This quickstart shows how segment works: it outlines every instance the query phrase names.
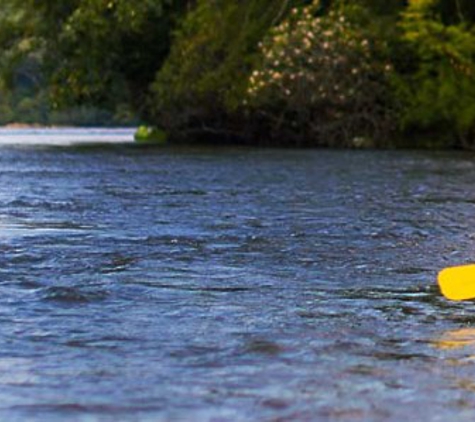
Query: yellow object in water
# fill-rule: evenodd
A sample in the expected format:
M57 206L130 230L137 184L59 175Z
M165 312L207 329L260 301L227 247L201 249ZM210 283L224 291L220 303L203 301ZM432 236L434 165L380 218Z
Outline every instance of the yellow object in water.
M442 293L447 299L458 301L471 299L475 299L475 264L467 265L446 268L439 273L438 278L438 283Z

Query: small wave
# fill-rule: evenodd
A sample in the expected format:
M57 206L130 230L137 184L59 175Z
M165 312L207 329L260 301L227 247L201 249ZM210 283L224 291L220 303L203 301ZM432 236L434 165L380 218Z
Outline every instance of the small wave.
M368 355L377 360L386 361L399 361L416 360L422 362L422 361L431 362L435 362L437 358L421 353L404 353L385 351L379 351L375 352L370 352Z
M359 300L363 299L372 300L397 300L403 302L432 302L438 297L436 290L430 286L415 286L410 288L390 289L381 287L367 288L366 289L362 288L346 289L339 292L339 293L343 298Z
M90 303L104 300L108 297L109 293L102 289L86 289L78 287L55 286L44 289L43 294L43 300L74 304L75 303Z
M86 405L77 403L58 403L56 404L42 404L20 405L10 407L9 410L14 410L21 411L33 414L43 414L52 413L58 415L67 413L70 414L88 414L92 413L109 415L113 414L120 415L130 413L159 411L163 409L159 404L155 405L123 405L101 404L90 404Z
M153 193L158 196L177 196L175 195L203 196L208 194L208 192L200 189L163 189L153 192Z
M8 208L16 209L21 208L28 208L43 209L51 211L80 211L84 209L84 206L82 206L76 202L72 201L49 201L34 199L23 198L19 198L5 203L4 206ZM39 177L44 177L44 175L39 175Z
M432 196L429 196L418 199L420 203L427 204L475 204L475 198L466 197L444 196L438 196L440 197Z
M391 271L397 274L408 275L412 275L425 274L430 273L433 269L412 266L401 266L403 267L391 269Z
M43 285L39 282L35 280L31 280L25 279L26 280L21 280L15 283L18 287L29 290L33 290L38 289L43 287Z
M245 353L259 354L273 356L277 355L283 352L284 348L276 342L263 339L254 339L247 342L245 346Z
M92 338L76 338L67 340L64 344L69 347L78 348L89 348L96 349L111 350L118 349L120 345L126 342L131 342L135 343L139 342L139 339L130 337L118 336L102 336L104 337Z
M138 239L137 240L141 245L154 246L158 246L165 247L167 251L171 250L168 248L182 248L190 250L198 250L203 251L207 244L208 240L199 236L199 233L194 236L181 236L171 235L165 234L167 235L158 235L160 236L153 235Z
M255 290L255 288L243 286L208 286L188 285L182 284L160 283L151 282L143 281L127 281L126 284L133 284L145 286L151 288L157 289L174 290L194 292L213 293L238 293L247 292Z
M100 272L104 274L109 274L121 272L125 271L128 269L139 260L137 257L132 257L126 256L119 255L112 257L111 262L102 268Z

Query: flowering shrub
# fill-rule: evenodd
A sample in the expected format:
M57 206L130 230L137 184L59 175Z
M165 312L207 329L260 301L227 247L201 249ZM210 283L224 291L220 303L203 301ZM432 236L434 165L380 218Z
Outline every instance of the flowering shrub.
M261 116L268 128L271 136L300 145L353 146L383 142L391 125L390 112L386 98L387 75L392 69L375 55L374 42L364 35L364 31L347 19L343 9L339 11L330 11L328 15L320 17L314 15L318 2L301 9L294 8L288 18L272 30L260 45L261 64L252 74L249 81L246 103Z

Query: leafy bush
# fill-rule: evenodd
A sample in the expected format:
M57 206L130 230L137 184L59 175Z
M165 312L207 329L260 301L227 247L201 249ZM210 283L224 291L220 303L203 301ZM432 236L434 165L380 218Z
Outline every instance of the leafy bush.
M168 53L170 42L169 34L174 24L174 19L185 6L185 1L147 0L138 2L130 0L80 0L65 20L55 41L48 41L56 46L56 53L50 57L50 81L54 100L59 105L85 104L113 108L117 102L128 102L140 110L143 106L149 86Z
M284 0L251 0L244 2L233 2L222 0L199 0L195 8L190 11L176 34L170 55L158 74L152 89L155 122L176 137L199 136L200 132L208 139L213 136L225 138L241 135L243 118L240 108L246 88L248 77L252 69L257 45L271 26L285 16L289 5L300 2Z
M167 142L167 134L162 130L158 128L146 126L142 125L143 126L139 126L134 135L135 141L142 144L159 145L165 145Z
M271 31L262 43L260 49L261 61L249 80L247 100L252 112L260 116L265 128L260 130L276 141L299 145L352 146L359 144L384 143L392 122L391 109L388 99L388 86L387 75L391 70L391 65L378 58L375 40L370 38L360 26L349 21L344 7L331 11L325 16L315 17L318 1L311 5L300 9L295 8L287 19Z
M191 0L143 0L138 2L134 0L50 0L46 1L28 0L2 0L0 7L0 76L16 89L15 79L19 67L25 67L25 63L37 65L27 75L30 79L39 78L42 87L49 91L51 109L61 109L79 106L107 109L113 112L118 104L128 103L139 114L146 115L145 105L149 87L162 63L168 54L170 46L170 33Z

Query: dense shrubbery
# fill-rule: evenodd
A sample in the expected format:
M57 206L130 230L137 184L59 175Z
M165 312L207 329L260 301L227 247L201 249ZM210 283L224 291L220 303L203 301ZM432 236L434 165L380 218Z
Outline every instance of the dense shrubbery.
M138 2L134 0L46 0L39 2L35 0L3 0L0 4L0 71L4 80L15 90L25 85L25 76L29 78L28 96L36 97L43 89L48 93L48 109L53 110L65 109L86 110L108 110L110 115L116 116L133 111L137 115L147 115L146 102L149 87L167 55L170 47L170 33L190 2L186 0L146 0ZM25 67L32 69L18 81L19 71ZM30 86L34 79L36 86Z
M362 28L350 22L343 9L337 12L333 11L322 17L315 16L316 10L315 5L299 9L293 9L289 18L272 30L260 47L261 61L249 80L248 99L252 113L259 114L268 128L268 135L277 142L282 141L299 145L351 146L385 141L394 118L389 100L389 85L387 75L391 70L390 64L381 60L375 52L375 40L368 39Z
M187 15L177 33L169 56L153 85L153 107L157 121L175 136L194 136L219 137L228 139L244 138L243 123L245 119L240 108L246 89L248 76L251 72L258 43L272 26L285 16L290 5L301 3L297 1L279 0L251 0L244 2L238 2L222 0L199 0L195 8Z
M134 116L141 116L144 122L164 128L171 139L233 141L278 145L331 146L433 146L475 148L475 2L471 0L182 0L109 0L3 0L0 6L0 73L5 85L0 90L0 124L20 118L28 121L85 123L98 120L107 123L134 121ZM73 112L58 111L54 108L73 106Z
M400 72L398 83L399 88L397 92L403 105L400 121L406 132L413 132L419 136L425 133L432 137L435 144L475 148L475 33L466 22L449 25L442 23L443 14L436 12L437 1L426 1L412 3L405 13L402 20L403 38L411 52L413 60L412 69L408 72Z
M305 7L303 2L281 1L278 8L275 1L254 0L244 3L220 1L201 1L187 17L178 33L170 55L153 86L157 122L176 136L193 137L203 134L209 139L214 135L221 138L244 139L275 144L302 145L351 145L375 139L385 139L391 123L386 77L387 65L374 54L374 40L368 40L362 29L345 21L345 12L327 11L319 1ZM276 65L272 55L287 57ZM282 77L278 80L274 79L277 74ZM305 36L310 33L311 40Z

